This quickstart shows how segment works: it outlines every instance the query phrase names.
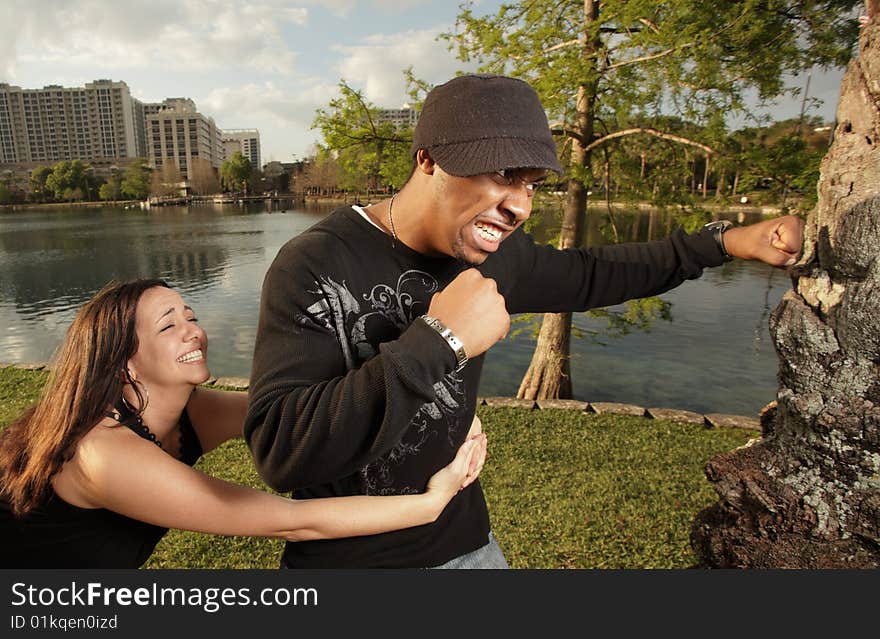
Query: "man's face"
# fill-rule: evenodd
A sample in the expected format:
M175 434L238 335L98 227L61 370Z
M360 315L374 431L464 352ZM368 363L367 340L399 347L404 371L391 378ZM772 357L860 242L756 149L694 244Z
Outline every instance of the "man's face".
M460 177L449 175L436 166L437 187L436 216L429 231L433 247L437 252L453 256L473 266L483 263L489 254L497 250L501 242L505 239L527 220L531 212L535 186L544 178L546 171L542 169L518 169L469 177Z

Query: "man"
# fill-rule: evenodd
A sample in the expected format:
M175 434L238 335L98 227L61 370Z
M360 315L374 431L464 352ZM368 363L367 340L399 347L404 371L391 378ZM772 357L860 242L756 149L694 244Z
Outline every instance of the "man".
M561 172L545 114L536 93L527 83L504 76L461 76L431 90L413 136L414 173L398 194L370 208L344 207L288 243L278 253L264 280L245 434L259 472L268 485L299 498L364 494L403 494L422 491L430 474L448 462L466 435L474 413L483 354L509 331L509 313L583 310L661 293L728 259L725 254L781 265L793 263L802 245L802 222L793 216L740 228L708 228L688 237L680 230L664 241L567 251L537 245L519 228L530 215L534 191L547 171ZM502 554L491 535L486 505L478 481L460 493L434 524L386 534L340 540L288 543L281 564L291 567L507 567Z

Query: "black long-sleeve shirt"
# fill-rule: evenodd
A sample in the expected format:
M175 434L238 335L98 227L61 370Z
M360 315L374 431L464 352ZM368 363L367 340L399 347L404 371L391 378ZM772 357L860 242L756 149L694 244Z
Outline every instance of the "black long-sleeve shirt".
M296 498L417 493L425 490L428 478L452 459L473 421L483 356L473 358L461 372L455 372L456 358L446 342L419 317L427 312L431 297L469 266L451 257L427 257L394 241L350 208L341 208L282 247L265 277L250 387L250 405L244 431L261 478L278 491L293 491ZM680 231L661 241L562 251L535 243L518 229L478 269L495 280L510 313L579 311L657 294L702 274L702 267L722 264L722 256L710 233L702 232L689 236ZM485 545L489 528L488 513L478 481L453 499L436 523L378 535L286 544L283 562L291 567L418 567L438 565Z

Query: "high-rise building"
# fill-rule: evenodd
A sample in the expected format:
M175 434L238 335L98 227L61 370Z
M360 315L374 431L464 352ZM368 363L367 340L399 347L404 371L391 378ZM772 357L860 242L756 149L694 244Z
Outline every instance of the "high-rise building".
M418 120L419 112L405 103L400 109L380 109L378 116L378 123L390 122L397 128L403 127L410 128L415 126Z
M193 100L186 98L169 98L161 102L144 103L132 97L126 82L103 79L72 88L52 85L39 89L26 89L0 82L0 165L24 186L31 170L39 165L51 165L58 161L79 159L88 162L99 176L123 167L138 157L145 158L151 167L165 171L173 163L183 179L208 184L224 160L239 149L256 169L261 167L259 132L253 129L221 131L211 117L199 113Z
M41 89L25 89L0 82L0 163L48 163L64 160L113 160L144 156L146 150L143 132L143 105L131 96L127 83L108 80L97 80L82 87L67 88L52 84Z
M225 151L225 159L230 159L235 152L239 151L250 161L251 165L254 169L261 169L260 139L258 130L254 129L223 129L222 134L223 144Z
M143 106L146 114L146 134L147 144L146 157L153 168L159 169L173 162L179 170L183 179L192 176L195 164L209 165L214 168L219 168L224 158L220 132L213 119L198 112L194 102L187 98L169 98L158 104L147 104Z

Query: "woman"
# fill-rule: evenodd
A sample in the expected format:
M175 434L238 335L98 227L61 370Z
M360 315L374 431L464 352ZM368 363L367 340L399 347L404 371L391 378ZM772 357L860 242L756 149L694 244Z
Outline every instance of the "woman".
M40 401L0 434L0 567L140 567L169 527L216 534L279 537L290 541L366 535L433 522L456 492L473 482L484 463L486 439L476 418L470 434L453 461L430 478L425 494L375 497L359 496L297 501L212 478L192 468L198 458L228 439L242 436L247 394L210 390L197 386L210 378L206 363L207 339L191 308L162 280L141 280L107 286L82 307L71 325Z

